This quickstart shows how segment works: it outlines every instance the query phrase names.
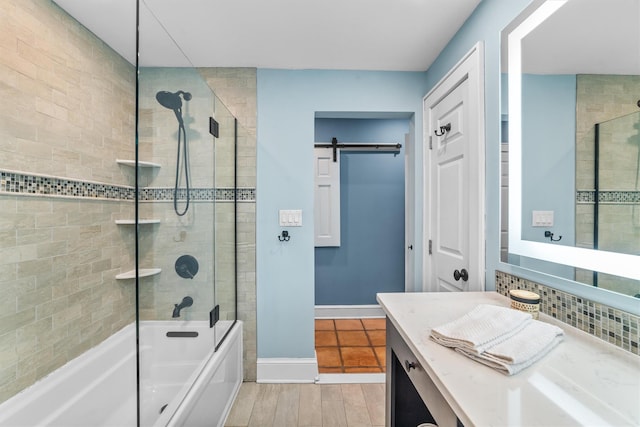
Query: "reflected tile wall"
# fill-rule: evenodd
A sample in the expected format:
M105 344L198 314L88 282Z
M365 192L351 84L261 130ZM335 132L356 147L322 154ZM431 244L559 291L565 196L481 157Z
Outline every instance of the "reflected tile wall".
M576 125L576 243L578 247L593 248L594 234L594 172L595 124L605 122L638 111L637 101L640 90L640 76L606 75L577 75ZM602 175L601 190L607 190L600 194L600 200L604 208L601 213L615 222L626 224L623 233L614 227L600 229L599 238L603 244L616 241L621 244L619 250L636 253L640 234L640 227L633 224L640 215L639 193L636 188L635 176L632 172L637 170L637 148L625 142L617 145L629 151L613 153L603 156L604 168ZM598 285L613 291L634 295L638 292L638 284L602 276L602 280ZM576 279L584 283L592 283L592 272L576 269ZM612 129L605 129L609 134ZM621 137L628 138L628 133Z

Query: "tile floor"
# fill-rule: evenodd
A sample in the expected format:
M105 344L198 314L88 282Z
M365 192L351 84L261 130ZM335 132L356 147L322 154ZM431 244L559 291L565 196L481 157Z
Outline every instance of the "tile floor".
M361 319L315 319L315 344L318 363L319 373L380 373L385 372L385 354L386 334L384 318L365 318Z

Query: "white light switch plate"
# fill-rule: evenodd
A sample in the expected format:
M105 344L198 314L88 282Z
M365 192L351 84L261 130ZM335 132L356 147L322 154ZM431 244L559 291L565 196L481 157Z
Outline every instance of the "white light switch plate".
M302 226L302 210L279 210L279 225L283 227L298 227Z
M532 227L550 227L554 225L554 211L532 211Z

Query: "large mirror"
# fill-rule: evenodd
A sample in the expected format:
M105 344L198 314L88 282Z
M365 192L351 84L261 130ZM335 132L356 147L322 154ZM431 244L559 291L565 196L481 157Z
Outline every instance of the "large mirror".
M640 297L640 24L640 0L536 0L503 32L502 47L503 68L503 130L509 127L506 142L508 149L508 262L631 297Z

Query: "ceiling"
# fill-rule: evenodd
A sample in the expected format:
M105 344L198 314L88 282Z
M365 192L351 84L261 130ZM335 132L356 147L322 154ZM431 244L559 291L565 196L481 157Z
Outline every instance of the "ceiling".
M263 68L425 71L482 0L140 0L140 66L256 67ZM568 2L527 37L523 65L524 72L547 74L640 74L640 0L581 0ZM134 65L136 57L136 0L52 0Z
M147 66L252 67L265 68L425 71L477 6L481 0L202 0L140 0L140 65ZM53 0L130 62L135 64L136 50L136 0Z
M601 74L640 75L640 0L580 0L567 2L523 39L523 72L537 74Z

